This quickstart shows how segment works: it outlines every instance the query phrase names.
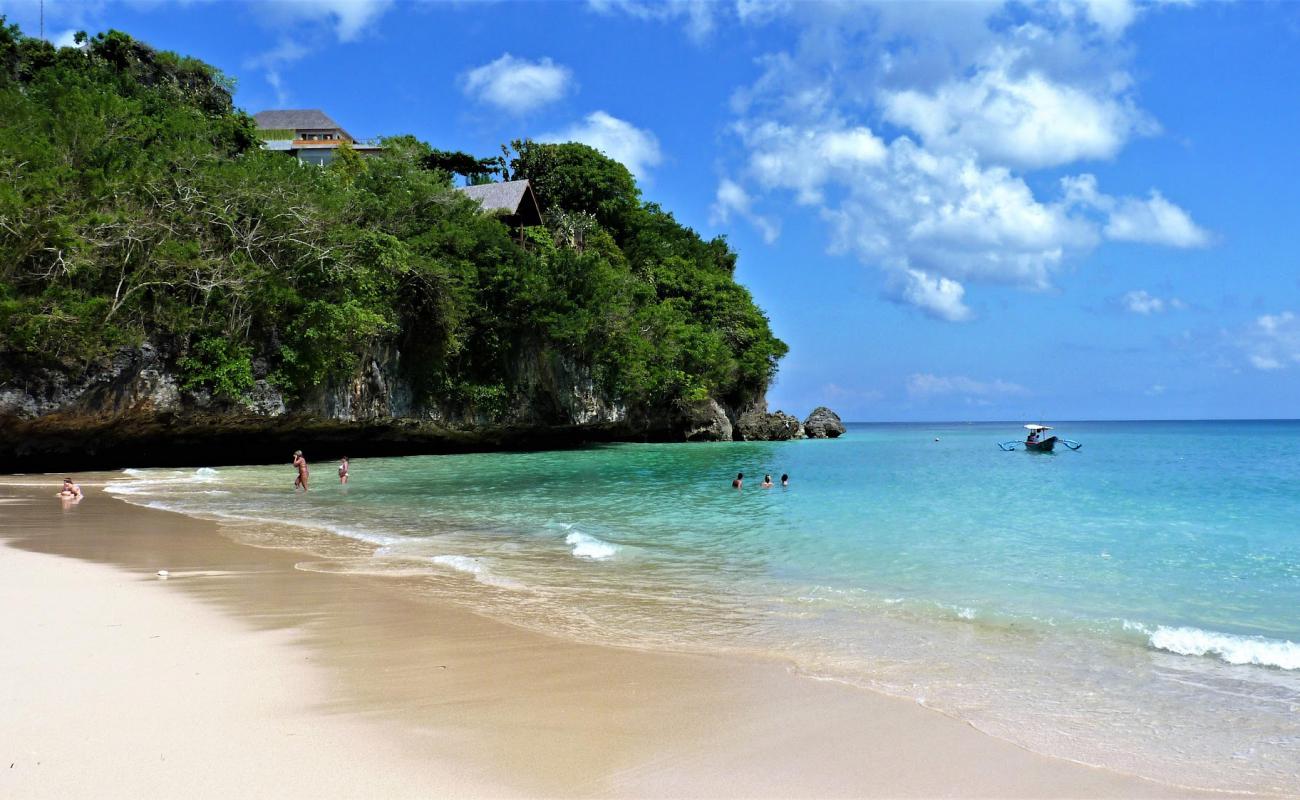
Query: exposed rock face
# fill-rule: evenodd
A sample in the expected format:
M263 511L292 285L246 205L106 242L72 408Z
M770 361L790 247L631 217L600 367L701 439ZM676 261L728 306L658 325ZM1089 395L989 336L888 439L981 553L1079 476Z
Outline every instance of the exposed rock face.
M767 412L765 403L759 403L739 416L736 427L736 439L746 441L781 441L804 438L804 428L798 418L779 410L773 413Z
M846 429L838 415L827 407L822 406L815 409L805 421L803 427L807 436L811 438L836 438L845 433Z
M683 401L677 404L683 420L681 427L686 441L731 441L733 437L733 426L724 408L716 401L712 399L697 401Z
M590 441L730 441L733 437L734 412L713 399L632 410L606 396L589 370L564 355L538 347L524 345L506 374L507 396L493 398L488 406L434 399L420 403L401 369L401 353L390 347L367 353L354 373L345 380L322 385L305 397L289 398L267 380L267 364L254 362L254 387L238 401L215 398L206 389L184 390L176 365L177 354L157 345L125 348L76 379L56 371L43 371L0 383L0 457L15 470L42 471L139 466L270 462L297 448L362 456L517 448L564 447Z

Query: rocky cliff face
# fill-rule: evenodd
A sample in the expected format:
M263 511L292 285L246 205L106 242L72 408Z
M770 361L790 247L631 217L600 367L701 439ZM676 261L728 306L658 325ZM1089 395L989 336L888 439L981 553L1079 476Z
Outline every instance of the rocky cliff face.
M203 390L183 389L171 354L156 345L121 349L111 361L96 365L78 379L52 370L0 384L0 457L15 471L47 471L151 465L277 462L297 448L326 455L390 455L506 448L550 448L596 441L729 441L733 439L784 439L803 435L798 420L783 414L767 415L764 403L739 415L714 399L675 403L666 408L630 409L605 396L589 372L566 357L540 348L523 347L511 369L510 382L516 388L505 403L486 410L466 404L420 403L400 371L400 352L382 348L366 355L351 379L319 387L313 395L295 400L284 396L255 369L256 384L239 402L218 400Z

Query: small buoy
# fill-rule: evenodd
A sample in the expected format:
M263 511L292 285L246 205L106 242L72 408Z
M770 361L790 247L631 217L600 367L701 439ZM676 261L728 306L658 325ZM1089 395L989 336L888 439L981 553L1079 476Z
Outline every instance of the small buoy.
M165 570L159 570L156 574L159 578L163 579L167 579L170 575L169 571L164 569Z

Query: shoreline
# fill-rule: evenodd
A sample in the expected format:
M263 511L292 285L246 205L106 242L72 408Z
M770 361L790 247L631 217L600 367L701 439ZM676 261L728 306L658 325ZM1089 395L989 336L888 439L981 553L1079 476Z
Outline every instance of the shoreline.
M309 572L293 568L308 555L238 543L218 532L216 523L132 505L98 491L65 513L35 475L0 483L6 521L0 571L11 574L14 548L111 566L97 586L113 585L139 597L140 608L196 606L229 628L211 636L244 642L272 638L257 663L310 662L313 668L279 699L299 702L305 717L366 728L362 737L404 757L384 770L399 797L431 784L457 796L896 796L1155 797L1218 796L1035 754L911 702L800 676L783 666L726 656L696 656L571 643L483 617L435 597L415 595L402 579ZM66 606L67 580L25 587L41 596L34 608ZM49 712L40 699L19 697L18 708L35 719ZM200 723L185 738L198 746L222 734ZM363 758L348 775L364 784L374 765ZM41 571L68 575L74 562L50 560ZM163 761L151 766L152 777L174 775ZM163 586L154 585L158 568L173 573ZM248 664L230 664L231 678L249 671ZM138 642L125 647L127 656L143 656ZM67 748L87 733L70 729ZM136 683L147 687L152 676L141 672ZM333 745L323 740L315 749L327 754ZM72 638L91 635L74 627Z

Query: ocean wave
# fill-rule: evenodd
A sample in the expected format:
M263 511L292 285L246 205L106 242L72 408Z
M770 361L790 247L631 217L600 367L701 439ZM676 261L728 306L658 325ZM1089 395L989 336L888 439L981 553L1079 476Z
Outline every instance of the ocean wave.
M1300 644L1289 641L1270 639L1260 636L1239 636L1189 627L1173 627L1158 626L1148 639L1153 648L1182 655L1205 656L1209 655L1231 664L1268 666L1289 670L1300 670Z
M117 495L135 495L142 494L155 490L159 487L189 485L199 483L211 483L221 480L218 473L215 469L203 467L196 470L192 473L168 472L153 472L135 469L125 469L122 473L132 479L125 481L114 481L105 485L105 492Z
M450 568L455 571L472 575L476 581L483 584L508 589L524 589L523 583L496 575L480 559L472 557L459 555L440 555L429 558L433 563Z
M581 532L574 531L567 534L565 538L566 543L570 545L573 556L591 560L606 560L614 557L618 551L617 546Z

